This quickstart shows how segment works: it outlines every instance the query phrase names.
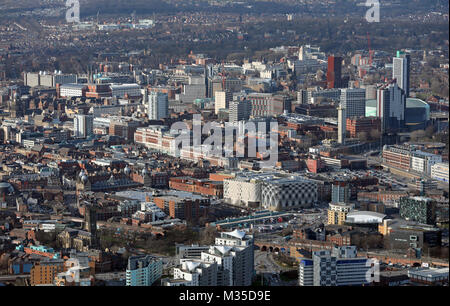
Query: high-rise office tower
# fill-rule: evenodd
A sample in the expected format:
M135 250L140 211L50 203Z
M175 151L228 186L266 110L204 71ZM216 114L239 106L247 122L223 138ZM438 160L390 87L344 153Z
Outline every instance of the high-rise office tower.
M385 132L400 129L404 126L405 122L406 100L405 91L400 88L397 83L393 82L388 84L387 84L377 90L377 115L381 120L381 126L382 132Z
M342 86L342 77L341 73L342 67L342 59L341 57L329 56L328 59L327 81L327 86L329 89L332 88L341 88Z
M410 85L410 64L411 60L410 55L402 51L397 51L397 55L393 59L393 74L392 78L397 80L398 86L405 91L406 97L409 97Z
M346 110L340 105L338 108L338 143L343 144L345 144L346 132Z
M84 138L89 136L93 134L93 121L94 117L91 115L83 115L79 114L74 116L74 136L77 137Z
M365 89L357 88L350 88L346 89L341 89L340 105L345 109L346 113L346 118L361 117L365 117L365 102L366 104L365 97L366 93Z
M308 91L302 89L297 92L297 104L308 104Z
M215 114L218 114L221 108L222 109L228 109L229 107L229 103L232 99L233 98L233 94L229 91L216 91L215 94Z
M230 104L229 117L229 122L236 122L249 119L251 111L251 105L249 101L245 99L241 99L236 101L232 101Z
M148 116L150 120L160 120L168 117L168 95L164 93L154 92L153 92L149 94L148 99Z

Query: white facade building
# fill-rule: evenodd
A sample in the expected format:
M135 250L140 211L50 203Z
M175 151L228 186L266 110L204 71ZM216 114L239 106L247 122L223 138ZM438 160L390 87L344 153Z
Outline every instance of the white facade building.
M411 155L411 168L415 171L419 172L420 173L424 173L430 175L431 173L431 168L434 164L443 162L442 161L442 157L439 155L433 154L426 152L418 151L414 151Z
M406 96L404 91L399 87L397 83L393 83L383 87L377 90L377 108L376 106L377 117L381 118L382 130L385 131L391 129L395 129L402 128L405 122L406 100Z
M65 84L60 86L60 96L63 97L67 98L74 97L83 97L85 94L86 89L86 85L80 84Z
M215 114L219 114L220 109L228 109L230 101L233 99L233 95L232 92L228 91L216 91L215 94Z
M344 246L342 247L335 247L332 251L326 250L317 251L313 252L312 259L302 259L299 266L299 286L355 286L368 285L377 280L377 269L376 264L372 266L373 260L361 257L357 258L356 246Z
M437 163L431 166L431 176L433 179L449 183L449 164L447 163Z
M141 89L139 85L137 84L113 84L111 85L110 85L112 97L125 98L127 95L130 99L131 98L141 97Z
M265 209L274 210L294 209L301 207L310 207L318 198L317 183L311 180L308 180L300 176L285 176L275 173L244 173L239 174L233 179L228 179L224 180L224 200L230 204L237 205L255 207L261 206Z
M93 134L93 123L94 117L90 115L75 115L74 120L74 136L77 137L84 138L89 136Z
M164 286L178 286L182 285L193 286L251 286L254 270L254 261L253 236L245 233L247 232L236 230L231 232L221 232L219 237L216 238L215 245L209 247L207 250L201 251L200 258L196 255L195 258L184 258L180 259L180 266L174 269L174 275L173 279L166 279L162 282ZM184 253L189 254L186 250L190 246L183 246ZM197 250L199 246L191 246Z
M409 97L410 75L410 55L403 53L405 52L397 51L397 56L393 58L393 67L392 72L393 70L392 78L397 80L399 87L405 91L406 97Z
M150 120L159 120L164 119L168 117L168 95L164 93L153 92L148 95L148 116Z

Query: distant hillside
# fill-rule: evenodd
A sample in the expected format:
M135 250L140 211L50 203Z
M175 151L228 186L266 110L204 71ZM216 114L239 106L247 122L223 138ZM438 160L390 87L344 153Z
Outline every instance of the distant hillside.
M210 12L239 13L243 14L252 13L260 14L299 13L318 15L326 14L347 15L364 11L368 8L364 7L365 0L335 0L335 3L331 4L324 0L280 0L80 0L81 16L95 16L99 10L101 14L114 14L127 15L133 12L137 14L192 12ZM407 14L433 11L448 12L448 0L381 0L382 13L386 16L406 15ZM66 0L1 0L0 5L0 14L27 12L45 8L59 8L64 7Z

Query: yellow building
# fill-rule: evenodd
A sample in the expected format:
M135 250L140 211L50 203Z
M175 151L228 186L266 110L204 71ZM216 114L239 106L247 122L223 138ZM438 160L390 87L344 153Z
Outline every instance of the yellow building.
M341 203L335 204L337 203L331 203L329 204L328 215L328 224L331 225L344 225L345 221L346 221L347 215L353 208L353 205L345 204Z
M52 260L36 262L30 271L30 282L32 286L41 285L53 285L54 281L56 275L64 270L64 259L50 259Z

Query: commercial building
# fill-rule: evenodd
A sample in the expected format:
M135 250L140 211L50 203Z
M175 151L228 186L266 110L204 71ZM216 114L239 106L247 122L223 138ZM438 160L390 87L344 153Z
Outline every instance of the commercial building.
M111 92L111 96L114 97L123 98L127 97L128 98L138 98L142 96L141 89L141 87L137 84L113 84L111 85L110 86Z
M380 119L375 117L356 117L352 118L347 118L346 125L346 130L351 138L355 138L361 135L361 133L366 133L367 137L372 137L374 131L380 131L381 123Z
M200 217L205 216L207 212L207 207L209 204L209 199L198 196L195 198L181 197L169 195L167 196L153 197L153 202L167 215L171 217L176 219L185 220L192 223L198 223Z
M346 109L340 105L339 104L338 111L338 143L341 144L345 144L346 134L346 126L347 116Z
M386 234L389 247L393 249L402 249L419 248L421 249L425 247L429 248L441 246L442 238L442 231L438 228L435 227L417 224L401 224L396 224L395 221L389 220L383 220L385 221L378 226L382 229L386 228L387 232Z
M405 197L400 199L399 204L400 212L400 216L406 220L414 221L425 224L434 224L436 216L436 202L430 198L420 197Z
M386 215L381 213L370 211L352 211L347 214L347 215L345 223L347 224L358 225L374 225L376 226L382 223Z
M411 60L410 55L405 53L401 51L397 51L397 55L393 59L393 71L392 78L396 80L400 88L404 90L406 97L409 97L410 85L410 70Z
M24 72L24 85L32 87L42 86L49 87L54 87L58 84L63 85L61 84L77 83L77 74L64 74L60 71L55 71L54 73L43 71L38 72Z
M405 124L406 102L406 98L405 91L399 87L397 83L393 82L385 85L377 90L377 116L381 121L382 132L395 131L403 128Z
M133 141L135 133L138 127L142 126L143 122L139 120L129 117L112 117L110 122L109 129L109 135L121 137L128 141Z
M341 246L335 247L331 250L314 251L312 255L312 259L301 259L299 266L299 286L357 286L368 285L376 281L375 268L372 264L372 259L357 257L356 246Z
M449 267L445 268L420 268L408 270L408 275L410 282L415 283L429 285L433 286L442 285L448 284L449 276Z
M176 95L177 100L182 102L185 103L192 103L197 99L201 99L206 98L206 89L205 78L202 76L189 76L189 83L184 85L183 84L183 89L182 93Z
M342 78L342 59L341 57L329 56L328 59L327 81L327 88L331 89L332 88L340 88L344 87L342 83L343 83Z
M408 171L411 167L411 152L409 147L396 145L394 146L390 146L384 145L382 155L383 163L388 166Z
M30 283L32 286L41 285L49 285L53 284L55 278L58 273L64 271L64 259L47 259L34 263L34 264L30 271Z
M442 156L421 151L417 150L411 152L411 169L415 171L420 173L424 173L430 175L432 166L438 163L442 163Z
M168 117L168 108L169 104L168 99L168 95L164 93L156 92L151 92L148 96L148 118L151 120L159 120L164 119Z
M126 286L150 286L156 281L161 278L162 274L162 259L149 255L141 255L139 256L133 256L129 257L126 272Z
M365 107L366 103L365 94L366 93L365 89L355 88L349 88L343 89L341 91L340 103L341 107L345 108L346 112L346 118L361 117L365 117Z
M85 96L88 89L88 87L84 84L64 84L56 87L59 88L59 93L60 97L66 98L77 97L83 97Z
M318 187L316 182L299 176L285 176L274 173L242 173L233 178L224 180L224 198L226 202L235 205L240 205L250 207L262 207L266 209L274 211L285 210L309 207L318 199Z
M229 122L234 123L240 121L249 119L251 112L252 107L250 101L249 101L244 98L230 102L229 118Z
M410 131L418 130L422 129L426 129L428 122L430 119L430 105L424 101L414 98L406 98L405 121L404 128ZM366 102L366 117L377 117L377 108L378 106L377 99L368 99Z
M90 115L75 115L74 120L74 137L81 138L85 138L90 136L93 135L93 123L94 117Z
M215 113L216 115L219 114L219 110L222 109L228 109L230 101L232 101L233 97L232 92L228 91L215 91Z
M447 163L437 163L431 166L431 178L436 179L434 180L442 181L448 183L449 181L449 164Z
M318 199L318 187L316 182L299 177L291 177L281 178L273 177L269 177L263 180L261 188L261 206L265 209L273 211L288 210L311 207Z
M183 250L185 257L180 259L180 265L174 269L174 275L173 279L164 279L161 283L165 286L251 286L254 272L254 255L253 236L243 231L235 230L231 232L221 232L219 237L215 238L215 245L210 246L206 249L199 249L199 246L184 246ZM192 252L187 250L193 248ZM200 250L200 256L197 254ZM192 253L192 257L188 256Z
M245 97L247 101L251 104L251 116L256 117L266 117L276 115L281 115L286 111L291 112L291 101L288 97L280 95L274 95L270 93L251 93Z

